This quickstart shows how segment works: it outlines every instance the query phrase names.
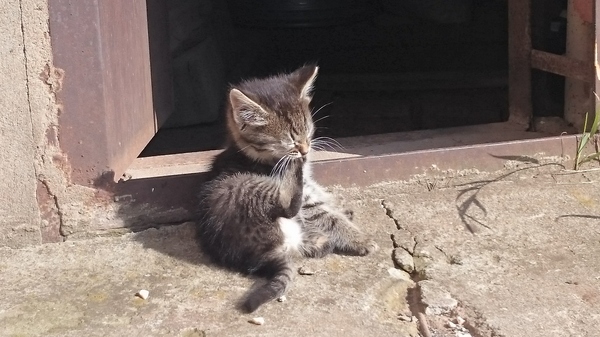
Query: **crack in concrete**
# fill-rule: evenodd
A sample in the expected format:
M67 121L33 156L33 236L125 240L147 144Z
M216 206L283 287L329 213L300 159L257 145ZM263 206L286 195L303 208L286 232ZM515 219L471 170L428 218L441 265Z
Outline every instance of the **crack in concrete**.
M425 313L426 305L422 299L422 291L420 281L427 280L427 277L424 268L416 263L413 271L409 273L411 280L415 281L415 286L409 290L407 299L409 307L413 316L417 317L419 330L423 337L432 337L435 333ZM441 315L447 318L459 315L465 320L464 327L472 337L499 337L500 335L486 323L486 321L481 314L473 316L473 312L479 313L474 309L462 303L447 316ZM411 247L404 245L393 243L395 249L401 248L414 258L419 258L422 253L417 249L419 244L423 244L422 240L406 227L401 225L399 221L394 217L393 205L382 198L380 205L385 211L388 217L393 220L397 230L408 232L414 242ZM461 258L446 252L440 245L433 245L433 248L442 253L448 264L462 264ZM394 241L393 233L390 238Z
M25 28L24 22L23 11L22 0L19 0L20 24L21 31L22 37L23 48L22 49L24 62L25 74L25 81L26 91L28 106L28 110L31 123L32 132L32 136L36 136L33 127L34 123L33 116L33 109L31 103L31 98L29 78L29 66L26 47ZM34 171L37 175L35 164L31 164L34 165Z
M418 237L413 235L412 232L409 231L413 237L414 245L412 247L412 253L410 250L409 252L413 257L415 252L418 244L419 244Z
M406 229L402 227L398 220L395 219L393 215L393 211L391 208L383 198L380 203L382 207L383 208L384 208L386 212L386 216L387 216L394 221L395 224L397 229Z
M428 321L425 314L424 304L421 300L421 289L418 282L421 280L421 275L415 268L409 275L415 286L409 289L407 295L408 306L413 316L417 317L419 331L423 337L432 337L432 336ZM393 216L393 210L390 204L387 203L383 198L380 203L386 214L394 223L397 230L405 230L410 233L411 236L415 238L414 241L413 252L417 245L417 241L412 232L400 225L399 221ZM411 256L415 256L411 252L405 249Z
M58 233L62 238L63 241L65 241L68 235L64 232L64 223L63 214L57 195L53 193L48 183L45 179L39 179L39 182L43 185L53 202L53 205L57 215L59 228Z
M453 313L458 316L462 317L465 321L462 326L474 337L505 337L505 335L501 333L496 329L488 324L486 319L481 312L467 304L462 302L460 302L458 306Z

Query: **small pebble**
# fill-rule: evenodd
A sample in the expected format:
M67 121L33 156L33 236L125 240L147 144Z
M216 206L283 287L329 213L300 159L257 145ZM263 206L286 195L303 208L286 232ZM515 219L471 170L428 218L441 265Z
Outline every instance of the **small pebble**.
M149 291L144 289L142 289L136 293L136 297L137 296L145 300L149 297Z
M257 325L263 325L265 323L265 319L262 317L255 317L251 319L247 322Z
M300 267L298 270L298 273L301 275L314 275L315 273L314 271L308 268L304 267Z
M282 296L277 299L278 302L285 302L287 299L285 295Z
M463 317L457 316L455 319L456 324L461 325L461 326L464 325L465 321L465 319L461 318Z

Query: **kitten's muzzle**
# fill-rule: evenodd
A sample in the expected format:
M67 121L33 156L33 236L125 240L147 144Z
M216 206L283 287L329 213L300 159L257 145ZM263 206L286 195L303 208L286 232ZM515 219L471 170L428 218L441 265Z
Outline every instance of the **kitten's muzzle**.
M309 145L306 143L298 143L296 146L296 150L301 154L299 155L305 156L309 151Z

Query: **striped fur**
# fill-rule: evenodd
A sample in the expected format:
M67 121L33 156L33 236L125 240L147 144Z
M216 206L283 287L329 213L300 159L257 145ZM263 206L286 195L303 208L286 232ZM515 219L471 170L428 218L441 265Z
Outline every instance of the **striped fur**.
M230 142L226 149L214 159L208 182L201 189L199 207L201 218L198 223L198 236L202 248L217 264L238 271L263 277L265 281L256 283L241 303L241 310L252 312L262 305L285 294L293 279L293 260L295 256L321 257L333 252L357 255L365 255L377 249L377 244L366 238L351 221L351 212L343 210L329 194L312 179L309 158L314 128L309 107L310 95L317 72L317 66L305 66L292 73L261 79L253 79L232 87L229 94L227 117Z

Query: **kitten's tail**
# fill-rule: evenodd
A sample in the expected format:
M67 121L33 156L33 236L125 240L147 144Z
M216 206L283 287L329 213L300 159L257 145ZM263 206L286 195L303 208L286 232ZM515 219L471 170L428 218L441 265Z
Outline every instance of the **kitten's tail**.
M259 307L264 304L280 297L284 295L293 278L293 271L290 263L286 258L282 257L270 261L263 266L258 274L265 275L267 278L267 283L257 282L242 303L242 310L248 313L255 311Z

